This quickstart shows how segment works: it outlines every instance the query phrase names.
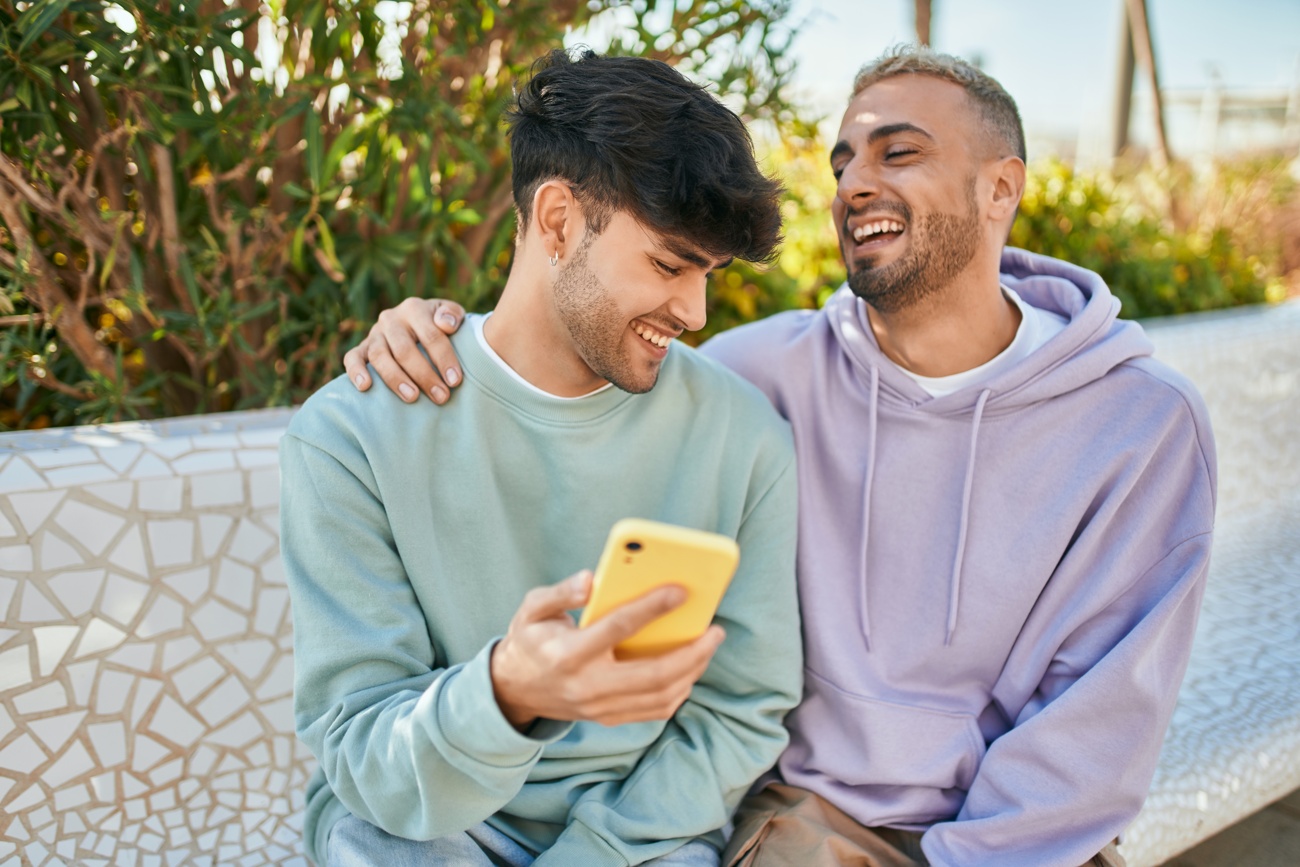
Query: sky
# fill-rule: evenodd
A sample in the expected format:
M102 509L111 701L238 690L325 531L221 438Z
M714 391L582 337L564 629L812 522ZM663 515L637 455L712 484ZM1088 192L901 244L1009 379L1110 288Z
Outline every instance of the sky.
M978 60L1018 101L1030 141L1030 159L1062 142L1095 148L1107 139L1117 69L1122 0L963 0L933 0L932 43L936 49ZM1147 0L1162 88L1202 91L1218 76L1224 90L1292 90L1300 87L1300 0L1238 0L1234 4L1207 0ZM855 70L891 45L914 39L913 0L795 0L793 20L802 23L794 44L796 92L831 118L830 132L837 126ZM1192 147L1197 133L1197 109L1187 109L1170 121L1172 146ZM1143 85L1139 84L1134 106L1133 139L1150 139L1150 124L1142 111Z

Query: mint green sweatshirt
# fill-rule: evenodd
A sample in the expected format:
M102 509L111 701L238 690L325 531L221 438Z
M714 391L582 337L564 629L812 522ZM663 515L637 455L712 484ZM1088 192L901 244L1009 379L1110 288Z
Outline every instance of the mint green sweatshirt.
M323 864L330 828L349 812L397 836L431 840L486 821L540 856L536 865L632 865L665 854L697 836L721 844L720 828L752 782L774 763L788 739L781 720L800 698L802 663L795 583L796 481L790 433L761 392L687 347L674 343L654 390L641 396L610 389L570 402L532 392L487 356L468 327L453 339L466 379L449 405L407 405L383 388L362 395L340 377L307 401L282 441L282 544L294 616L296 730L321 764L308 786L305 831L308 855ZM489 655L527 591L595 565L611 524L631 515L724 533L740 542L741 563L716 617L728 635L688 700L669 721L616 726L541 721L523 735L506 722L494 701Z

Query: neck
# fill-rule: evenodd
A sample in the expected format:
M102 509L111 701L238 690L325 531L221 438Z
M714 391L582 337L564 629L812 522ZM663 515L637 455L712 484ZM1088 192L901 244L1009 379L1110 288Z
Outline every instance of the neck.
M997 267L975 268L971 266L953 281L917 304L902 310L885 313L867 304L869 322L881 351L898 365L920 376L943 377L967 371L986 363L1006 349L1013 341L1021 320L1019 308L1001 290Z
M495 352L520 376L541 390L560 397L581 397L607 384L589 368L579 353L566 326L550 302L549 275L534 273L525 266L513 268L499 302L484 326L484 337Z

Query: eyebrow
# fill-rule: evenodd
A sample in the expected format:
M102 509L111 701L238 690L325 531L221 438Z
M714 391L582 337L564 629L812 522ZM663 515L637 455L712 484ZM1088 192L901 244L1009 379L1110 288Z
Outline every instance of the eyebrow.
M669 252L683 260L704 270L711 270L728 266L735 258L729 256L725 261L715 264L699 250L675 239L664 238L661 242L664 248Z
M908 132L919 134L934 142L934 137L924 129L911 123L902 122L878 127L872 130L867 138L867 145L873 144L880 140L899 133ZM832 148L829 160L833 163L838 157L853 154L853 149L846 140L841 140Z

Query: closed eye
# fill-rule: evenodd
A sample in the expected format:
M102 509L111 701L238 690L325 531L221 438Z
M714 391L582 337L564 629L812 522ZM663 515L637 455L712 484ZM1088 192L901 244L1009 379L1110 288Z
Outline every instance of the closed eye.
M675 277L680 275L681 269L670 266L659 260L655 259L652 260L657 268L665 275L671 277Z
M885 158L890 159L919 153L919 150L915 149L901 148L896 148L888 151Z

